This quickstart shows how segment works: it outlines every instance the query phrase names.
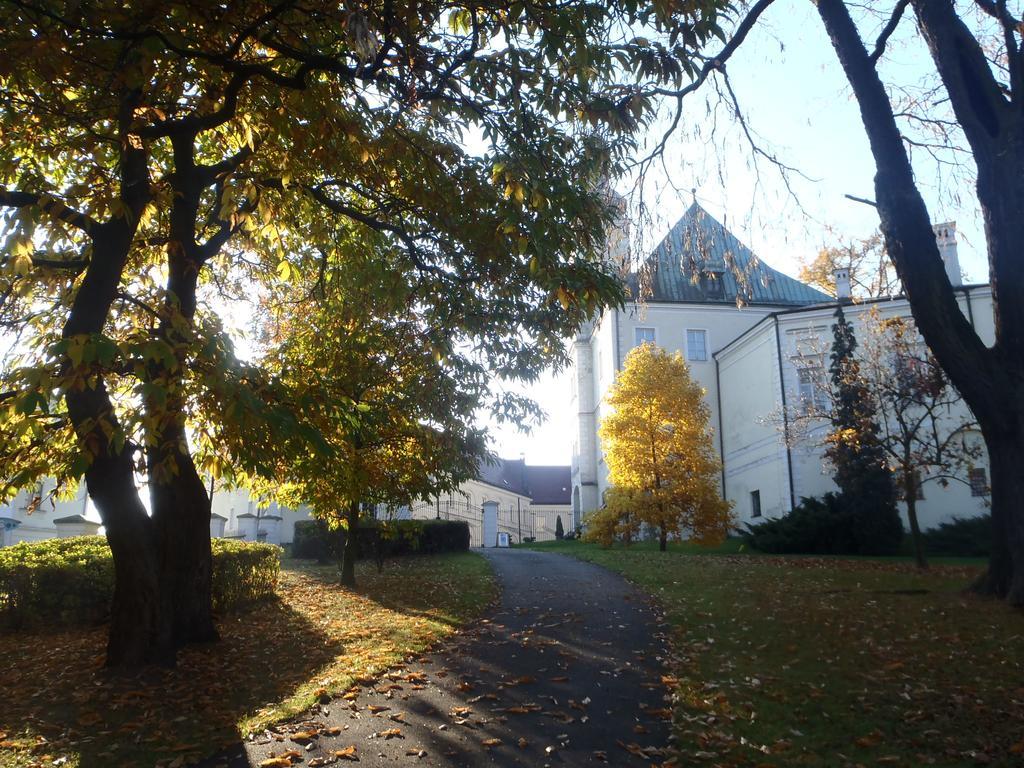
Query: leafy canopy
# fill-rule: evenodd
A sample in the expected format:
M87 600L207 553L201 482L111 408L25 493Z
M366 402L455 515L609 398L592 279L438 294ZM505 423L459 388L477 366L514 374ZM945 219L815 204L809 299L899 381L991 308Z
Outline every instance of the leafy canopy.
M500 378L526 378L565 358L564 337L599 308L621 300L621 288L600 257L609 207L601 182L617 175L651 109L637 82L677 84L694 71L689 56L708 38L720 35L717 3L523 2L465 5L442 3L148 2L30 0L0 8L0 207L5 238L0 263L0 325L10 337L0 376L0 499L51 474L67 489L103 454L130 454L150 476L175 477L186 431L199 468L220 475L277 475L274 442L314 438L290 401L289 383L262 370L259 346L240 359L228 330L241 316L258 325L278 302L292 301L295 283L309 284L359 258L367 241L390 255L374 267L398 275L399 290L415 294L417 322L433 330L433 352L466 346ZM530 404L511 398L492 403L499 413L515 419L531 412ZM390 291L386 280L367 290Z

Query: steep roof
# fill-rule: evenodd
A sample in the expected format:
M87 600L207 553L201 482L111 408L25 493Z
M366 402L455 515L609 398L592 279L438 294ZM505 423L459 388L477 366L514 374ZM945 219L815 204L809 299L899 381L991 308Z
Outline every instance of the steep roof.
M570 466L531 466L526 464L524 459L498 459L495 464L481 464L478 479L484 483L520 495L529 497L534 504L570 504L571 495Z
M642 298L648 302L737 304L738 298L742 303L778 306L800 306L832 300L829 296L768 266L723 225L695 202L671 229L637 273L631 274L630 289L635 298Z
M571 471L569 466L526 466L526 478L528 493L533 503L545 505L569 504L571 500Z

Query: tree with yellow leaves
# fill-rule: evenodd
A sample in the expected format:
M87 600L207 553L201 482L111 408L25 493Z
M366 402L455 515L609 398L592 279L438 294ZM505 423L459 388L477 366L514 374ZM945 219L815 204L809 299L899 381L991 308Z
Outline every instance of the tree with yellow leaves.
M710 412L703 398L704 390L691 379L687 366L679 353L670 354L651 344L644 344L629 352L623 369L610 391L606 401L613 411L601 421L600 435L605 449L610 481L616 492L631 500L637 518L658 531L661 551L666 550L668 537L686 535L702 544L718 543L724 539L732 521L729 504L720 497L717 480L721 465L714 452L709 424Z

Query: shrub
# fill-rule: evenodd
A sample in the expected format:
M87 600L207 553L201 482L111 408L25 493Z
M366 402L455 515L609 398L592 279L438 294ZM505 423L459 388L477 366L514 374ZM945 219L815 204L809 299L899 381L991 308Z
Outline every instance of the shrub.
M851 554L874 555L895 554L898 550L903 533L901 524L897 530L891 526L865 525L865 518L875 519L864 515L839 494L829 493L820 498L803 498L796 507L783 517L749 525L744 537L749 545L762 552L780 554Z
M562 520L559 514L556 519L555 536L556 540L562 540L564 537L564 530Z
M53 625L96 624L108 617L114 582L113 559L104 536L83 536L20 544L0 549L0 624L9 627ZM280 549L272 545L213 539L213 609L222 612L271 596L276 586L280 568Z
M332 544L329 540L330 533L323 522L316 520L304 520L295 522L291 556L300 559L315 559L322 562L327 560L332 554Z
M373 557L383 558L416 554L431 554L468 550L470 545L470 532L468 524L464 521L432 520L396 520L387 522L366 521L357 528L357 556L361 559ZM347 535L346 529L331 530L321 521L312 520L296 522L293 549L294 557L324 560L330 557L340 558Z
M979 516L967 518L954 517L951 521L942 523L938 526L922 533L925 550L929 555L959 557L990 557L993 533L992 528L992 519L990 514L984 514Z

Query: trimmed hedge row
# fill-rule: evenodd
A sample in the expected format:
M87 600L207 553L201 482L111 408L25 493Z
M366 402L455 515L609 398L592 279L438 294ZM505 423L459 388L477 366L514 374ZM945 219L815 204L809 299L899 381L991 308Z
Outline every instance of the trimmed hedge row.
M104 536L81 536L18 544L0 549L0 625L11 628L41 625L96 624L108 618L114 583L114 571L112 555ZM273 595L280 572L280 548L273 545L214 539L213 544L213 609L223 612Z
M428 520L399 520L380 523L363 523L356 529L358 558L383 558L416 554L431 554L468 550L470 545L470 529L466 521ZM323 560L340 557L348 533L345 529L330 530L322 521L309 520L296 522L291 553L293 557Z

